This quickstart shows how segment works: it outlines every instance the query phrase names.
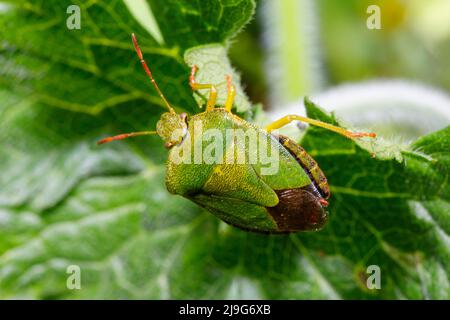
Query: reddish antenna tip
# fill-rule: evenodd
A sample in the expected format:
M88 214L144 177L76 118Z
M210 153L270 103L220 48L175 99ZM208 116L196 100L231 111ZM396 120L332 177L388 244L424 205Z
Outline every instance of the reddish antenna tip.
M136 37L134 33L132 33L132 38L133 44L140 60L143 60L143 56L137 41Z
M171 113L175 113L175 112L168 102L159 88L151 73L151 72L146 63L144 60L143 55L139 46L136 38L134 33L132 33L132 41L140 61L144 70L161 99L163 100L166 106Z
M138 135L135 133L124 133L126 134L121 134L114 136L105 138L97 142L97 145L99 145L111 142L116 140L120 140L133 136Z
M131 137L146 135L150 135L157 134L157 132L155 131L141 131L139 132L134 132L121 134L114 136L105 138L97 142L97 146L98 145L106 143L113 141L125 139Z
M96 144L99 145L107 143L113 140L110 138L106 138L104 139L103 139L97 142Z

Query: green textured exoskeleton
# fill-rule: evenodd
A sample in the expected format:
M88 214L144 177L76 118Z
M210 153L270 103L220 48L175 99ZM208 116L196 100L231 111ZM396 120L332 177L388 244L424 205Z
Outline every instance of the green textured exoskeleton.
M273 233L320 229L327 221L327 214L320 200L328 194L322 195L306 171L291 152L296 152L285 147L279 139L269 133L221 108L217 108L192 116L187 123L187 131L183 141L170 149L167 164L166 184L169 192L184 196L210 211L225 222L243 229L254 231ZM219 129L218 136L229 138L217 144L217 140L205 139L205 133ZM219 155L210 165L200 158L209 155L207 148L212 145L215 153ZM277 154L270 158L274 163L261 160L261 150ZM245 161L239 161L238 154L245 156ZM196 153L195 143L201 144Z
M217 90L213 84L196 84L195 77L197 66L193 66L189 83L193 90L210 89L210 94L205 112L188 117L185 113L177 114L162 94L144 60L136 40L133 34L133 41L143 67L169 111L163 114L157 124L156 132L149 131L124 134L104 139L98 143L103 143L138 135L157 134L165 141L165 145L169 150L167 165L166 185L169 192L188 198L229 224L246 230L264 233L282 233L319 230L325 225L328 215L325 209L329 195L329 187L325 176L316 163L299 145L285 136L272 134L271 131L279 128L294 120L298 120L326 128L351 138L367 136L374 137L374 133L353 133L323 122L295 115L291 115L281 118L263 129L242 119L231 112L235 94L235 89L228 76L228 96L224 108L215 108Z

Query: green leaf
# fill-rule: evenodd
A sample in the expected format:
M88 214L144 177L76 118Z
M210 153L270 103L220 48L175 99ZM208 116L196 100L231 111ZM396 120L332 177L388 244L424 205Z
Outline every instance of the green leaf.
M254 2L249 0L228 0L206 1L172 0L147 0L153 11L157 13L155 17L158 22L163 34L165 41L168 45L176 45L184 48L188 48L207 43L225 43L239 32L252 16L254 12L255 6Z
M282 299L341 298L449 298L449 170L450 128L431 134L406 147L379 140L351 141L321 129L309 128L301 144L319 163L331 184L330 222L322 232L277 236L252 234L226 225L207 212L179 196L169 195L164 186L164 162L167 154L159 137L144 137L99 147L94 144L99 138L116 133L153 128L164 108L140 67L129 38L131 31L136 33L148 62L162 90L177 110L200 112L187 82L189 67L183 60L201 65L199 76L202 81L213 82L232 70L225 54L228 40L250 19L254 9L254 1L148 1L164 40L163 44L153 38L128 11L122 1L97 1L82 5L82 29L69 31L65 27L67 1L21 1L13 1L13 8L0 16L0 31L3 41L0 56L0 227L0 298L127 298L131 299L202 298L267 298ZM381 272L381 290L368 290L366 284L368 265L379 265ZM69 290L67 267L78 265L81 271L81 290ZM307 102L309 117L340 124L312 103ZM235 76L241 97L235 107L242 112L251 108Z

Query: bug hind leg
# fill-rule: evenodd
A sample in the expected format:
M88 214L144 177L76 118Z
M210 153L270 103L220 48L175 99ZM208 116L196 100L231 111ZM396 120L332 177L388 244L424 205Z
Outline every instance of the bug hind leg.
M370 132L355 132L349 131L340 127L334 126L334 125L317 120L297 115L287 115L273 122L266 127L266 131L270 132L285 126L293 121L299 121L311 124L315 126L321 127L331 131L335 132L344 136L351 139L359 138L364 137L368 137L375 138L377 134Z

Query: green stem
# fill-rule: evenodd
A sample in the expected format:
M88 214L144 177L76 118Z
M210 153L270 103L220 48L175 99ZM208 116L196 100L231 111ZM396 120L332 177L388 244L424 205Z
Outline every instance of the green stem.
M265 4L263 8L265 30L268 37L266 42L268 46L268 65L271 93L271 100L273 107L279 107L318 90L321 78L320 73L317 67L320 63L316 47L314 43L316 31L315 30L315 13L313 0L286 0L280 1L266 0Z

